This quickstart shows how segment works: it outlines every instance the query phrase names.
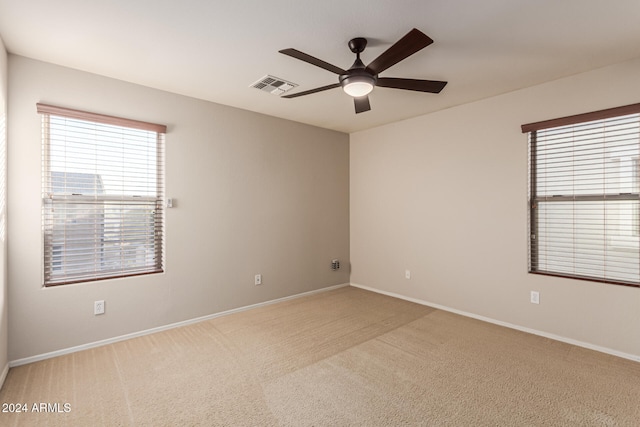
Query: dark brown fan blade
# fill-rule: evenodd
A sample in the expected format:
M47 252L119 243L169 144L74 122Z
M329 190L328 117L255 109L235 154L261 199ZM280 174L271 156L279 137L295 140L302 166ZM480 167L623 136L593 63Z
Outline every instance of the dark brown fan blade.
M282 98L294 98L319 92L335 88L340 87L340 83L336 83L334 84L333 84L308 90L306 91L296 93L288 95L282 96Z
M362 97L355 97L354 100L355 110L356 114L368 111L371 109L369 99L366 95Z
M446 86L447 82L442 81L396 78L378 78L376 85L380 87L383 87L433 93L438 93Z
M420 31L414 28L402 38L370 63L365 69L375 75L385 70L413 54L434 42L433 40Z
M338 67L295 49L290 48L278 51L281 53L303 61L316 66L324 69L339 75L347 73L346 71Z

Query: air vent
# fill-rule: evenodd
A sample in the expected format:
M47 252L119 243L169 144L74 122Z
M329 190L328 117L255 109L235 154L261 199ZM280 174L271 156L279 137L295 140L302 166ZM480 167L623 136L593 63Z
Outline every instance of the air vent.
M268 75L258 81L249 86L260 90L266 92L276 95L281 95L294 88L299 85L289 82L280 78Z

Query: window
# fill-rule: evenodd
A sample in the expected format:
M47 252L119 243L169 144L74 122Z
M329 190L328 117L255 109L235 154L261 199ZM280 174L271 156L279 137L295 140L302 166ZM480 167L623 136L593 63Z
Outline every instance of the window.
M45 286L73 283L159 272L163 272L164 210L164 142L165 126L38 104L37 109L42 115L43 162L42 167L42 220L44 247L43 280Z
M556 275L640 287L640 183L638 170L640 155L640 104L627 106L521 126L529 135L529 272Z

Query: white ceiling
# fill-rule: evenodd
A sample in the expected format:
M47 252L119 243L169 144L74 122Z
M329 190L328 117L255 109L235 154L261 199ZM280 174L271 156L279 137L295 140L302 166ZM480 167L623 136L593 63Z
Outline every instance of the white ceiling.
M0 33L8 52L189 96L340 131L351 132L401 120L619 62L640 57L640 0L627 0L279 0L263 1L255 0L0 0ZM293 99L285 99L248 87L267 73L299 84L298 92L337 82L337 75L278 53L282 49L292 47L345 69L355 60L346 43L353 37L368 37L369 45L361 57L366 65L415 26L433 39L434 43L384 72L380 76L446 80L450 84L438 95L377 87L370 96L372 111L355 115L352 99L338 89Z

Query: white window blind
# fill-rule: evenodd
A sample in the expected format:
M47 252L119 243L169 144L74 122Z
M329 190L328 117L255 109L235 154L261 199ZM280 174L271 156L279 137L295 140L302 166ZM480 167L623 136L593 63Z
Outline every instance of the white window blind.
M164 142L165 126L38 104L37 109L42 115L43 142L42 183L42 221L44 245L44 285L48 286L143 274L162 272L164 261Z
M640 105L629 106L523 126L523 131L529 132L529 225L530 229L529 272L556 275L635 286L640 284Z

